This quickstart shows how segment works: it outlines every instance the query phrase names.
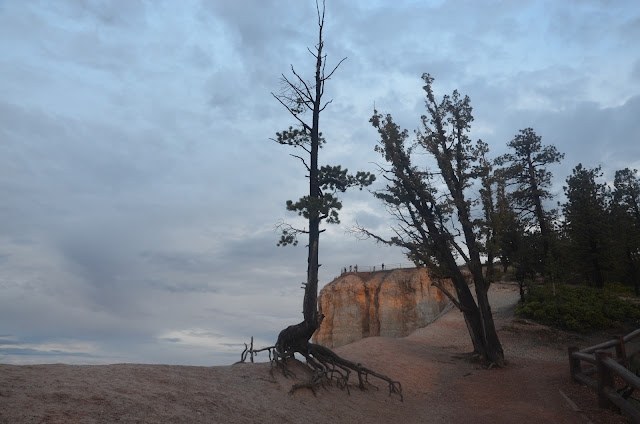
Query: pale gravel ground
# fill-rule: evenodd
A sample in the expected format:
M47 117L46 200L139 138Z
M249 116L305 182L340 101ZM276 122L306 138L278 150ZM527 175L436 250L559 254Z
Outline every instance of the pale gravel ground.
M468 361L464 354L472 349L460 312L453 310L429 326L401 339L372 337L335 349L338 354L390 376L403 384L404 402L388 395L385 385L364 392L352 386L350 395L334 387L319 390L316 397L307 389L288 395L289 389L295 381L305 381L306 370L301 364L293 365L298 379L286 379L279 373L270 376L269 364L239 364L223 367L190 367L130 364L102 366L74 366L60 365L18 366L0 365L0 423L264 423L451 423L587 423L586 416L593 423L623 423L620 417L597 408L594 393L569 381L566 349L569 344L590 345L590 340L514 320L511 314L518 297L517 285L495 284L489 292L497 326L509 363L508 367L488 371ZM585 411L575 412L560 394L559 388Z

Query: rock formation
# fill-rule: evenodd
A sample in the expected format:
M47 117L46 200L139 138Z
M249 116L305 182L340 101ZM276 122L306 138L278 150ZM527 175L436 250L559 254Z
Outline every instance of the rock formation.
M314 342L330 348L341 346L362 338L371 336L402 337L428 324L441 314L451 301L436 287L431 286L431 281L426 268L412 268L370 272L350 272L344 274L325 286L320 292L318 300L320 313L325 315L321 328L313 335ZM454 292L451 282L444 281L443 285Z

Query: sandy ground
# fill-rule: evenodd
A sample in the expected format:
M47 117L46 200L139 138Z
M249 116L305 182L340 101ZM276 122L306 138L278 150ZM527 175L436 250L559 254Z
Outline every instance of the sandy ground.
M500 336L509 365L501 369L485 370L467 360L471 345L461 314L453 310L431 325L401 339L367 338L336 349L339 354L400 381L403 386L404 402L396 396L389 396L385 383L365 391L352 386L350 393L330 386L314 394L305 388L289 395L291 384L305 381L308 372L301 363L292 364L297 377L286 379L278 371L271 375L269 364L238 364L220 367L197 367L127 364L99 366L42 365L28 366L0 365L0 423L264 423L451 423L622 423L627 421L611 412L598 409L596 397L585 387L570 382L568 374L567 347L573 345L585 347L607 339L598 337L582 338L515 319L512 314L518 297L516 285L495 284L490 291L491 302Z

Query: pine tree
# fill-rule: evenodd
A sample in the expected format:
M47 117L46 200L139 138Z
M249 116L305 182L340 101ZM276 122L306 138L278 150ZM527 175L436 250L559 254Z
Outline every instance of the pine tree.
M496 162L500 165L504 165L503 174L513 187L509 194L509 198L513 203L521 219L528 227L536 225L542 236L543 242L543 248L542 257L547 258L550 253L552 241L552 234L548 211L544 210L543 201L552 198L550 191L552 174L547 168L551 164L558 163L564 158L564 154L557 151L554 145L542 146L541 137L537 135L531 127L520 131L507 145L515 151L499 157Z
M359 226L358 233L387 244L399 246L407 250L407 255L419 266L427 266L432 274L435 285L445 292L462 312L476 353L493 363L500 364L504 363L504 354L495 327L487 295L488 285L483 273L481 258L482 247L476 234L477 226L471 214L470 188L477 178L477 152L484 146L472 143L467 135L473 118L469 97L463 97L456 91L437 102L432 88L433 78L428 74L422 74L425 84L427 116L422 116L423 129L416 133L415 143L408 143L408 132L395 124L391 116L374 112L371 122L378 131L380 139L376 149L387 163L380 168L388 184L385 189L375 193L397 220L394 237L387 240ZM456 261L457 257L463 258L474 284L477 302L473 298L466 278ZM458 296L447 292L437 278L451 278ZM435 169L418 165L425 153L436 161Z
M611 209L611 221L613 225L613 232L611 239L614 249L615 265L618 279L628 284L633 285L636 296L640 296L640 179L638 175L638 170L625 169L616 171L615 175Z
M633 171L626 167L624 170L618 170L615 174L614 185L615 189L614 194L614 198L615 202L625 208L627 212L635 219L637 225L640 225L640 178L638 175L638 171L634 169Z
M595 181L602 176L600 167L589 169L584 168L582 164L578 164L567 179L567 186L563 187L568 201L562 205L566 230L570 243L570 256L573 260L573 268L575 273L582 276L589 284L600 288L604 287L604 279L607 261L608 245L607 241L608 227L607 190L605 184Z

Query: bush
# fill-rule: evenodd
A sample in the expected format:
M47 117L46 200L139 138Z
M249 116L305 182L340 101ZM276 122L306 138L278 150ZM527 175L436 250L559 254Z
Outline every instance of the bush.
M567 330L586 333L622 325L626 321L636 320L640 319L640 306L621 299L607 290L579 286L575 287L560 284L556 289L556 296L553 296L552 288L548 286L534 286L530 287L524 303L519 304L516 309L516 315L525 318L529 318L544 324Z
M613 282L609 283L605 283L605 288L612 293L623 295L627 295L631 296L634 295L634 288L633 286L625 285L619 282Z

